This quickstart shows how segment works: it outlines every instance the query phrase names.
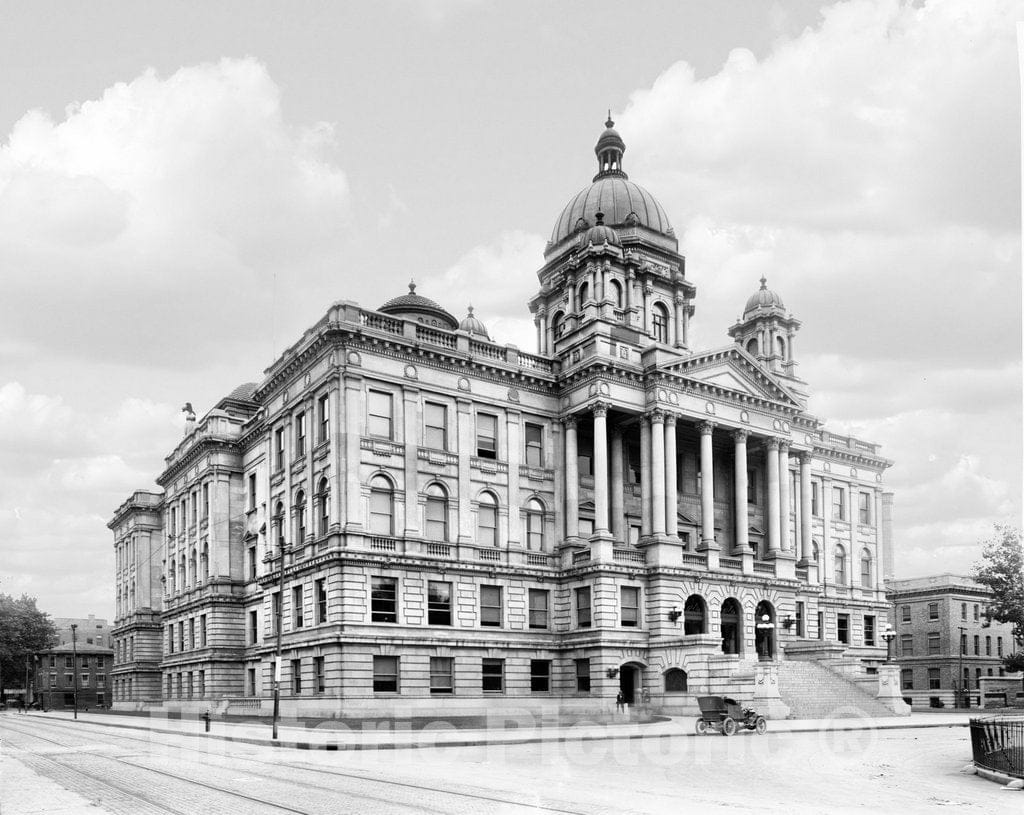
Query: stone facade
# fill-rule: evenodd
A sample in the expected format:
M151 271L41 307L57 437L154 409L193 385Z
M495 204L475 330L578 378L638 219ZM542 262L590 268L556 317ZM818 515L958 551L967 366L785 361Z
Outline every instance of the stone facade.
M622 171L623 142L609 123L598 144L599 171L591 186L572 199L557 221L530 305L537 328L537 354L495 344L472 313L460 322L414 289L374 310L338 301L267 369L261 382L240 386L198 421L190 412L186 433L157 479L163 493L135 493L110 522L118 552L118 678L118 706L159 699L167 706L251 710L267 699L279 670L285 711L323 715L377 715L409 710L454 712L531 705L604 709L617 693L668 710L694 709L694 696L713 691L753 697L758 657L772 661L800 642L840 642L847 658L866 672L885 657L879 629L887 610L881 565L889 561L882 474L890 464L874 444L830 433L806 410L807 386L797 375L793 340L799 325L763 280L730 333L735 342L707 352L690 349L689 328L696 292L663 209ZM160 645L159 689L150 657ZM154 568L140 573L140 545ZM123 644L135 635L136 658Z
M987 603L991 597L991 590L968 577L950 574L942 574L927 577L890 581L889 589L893 607L889 621L896 635L893 642L893 654L901 669L901 688L903 696L912 700L913 706L930 706L937 698L945 707L963 703L968 698L972 707L981 704L980 680L985 677L999 677L1004 675L1002 659L1022 646L1014 642L1011 624L990 623L986 613Z

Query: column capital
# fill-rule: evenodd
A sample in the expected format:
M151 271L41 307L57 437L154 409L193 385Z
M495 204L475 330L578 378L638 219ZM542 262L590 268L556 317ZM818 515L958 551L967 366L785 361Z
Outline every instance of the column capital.
M594 403L591 409L594 416L597 417L606 417L608 410L608 404L600 401Z
M664 423L666 415L665 411L657 407L656 409L652 410L647 414L649 417L652 424Z
M748 430L742 429L736 429L732 431L732 436L735 442L746 442L750 434Z
M796 451L795 455L801 465L809 465L811 462L813 457L811 451L801 450Z
M790 447L790 441L783 439L779 439L779 445L780 455L787 455L789 451Z
M706 421L702 421L698 425L701 435L712 435L716 425L714 422Z
M768 450L774 451L778 451L780 447L780 440L776 437L769 437L766 441L766 446Z
M566 416L561 419L562 424L568 429L570 428L575 429L577 423L577 419L574 413Z
M677 414L670 412L665 412L665 422L666 426L671 427L676 426L678 418Z

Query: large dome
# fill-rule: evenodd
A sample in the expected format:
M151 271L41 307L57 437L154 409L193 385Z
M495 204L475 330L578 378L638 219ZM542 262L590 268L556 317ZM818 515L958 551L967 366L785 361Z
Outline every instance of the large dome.
M580 229L586 229L596 225L598 213L603 213L604 224L612 227L641 225L664 234L674 235L665 211L651 193L628 178L622 168L621 161L625 146L610 117L595 149L599 164L599 171L590 185L579 192L566 205L555 224L549 243L554 246Z
M377 309L380 312L416 321L423 324L455 331L458 326L458 321L453 316L434 301L415 293L416 285L413 281L409 283L409 293L393 298Z

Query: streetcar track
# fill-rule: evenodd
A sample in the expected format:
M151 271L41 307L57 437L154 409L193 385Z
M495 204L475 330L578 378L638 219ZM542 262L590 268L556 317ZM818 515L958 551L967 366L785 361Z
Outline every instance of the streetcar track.
M557 813L561 815L589 815L588 812L549 806L474 792L460 791L422 784L400 781L317 767L306 764L290 763L289 767L304 773L344 778L387 787L398 787L415 791L432 793L496 804L509 805L535 811ZM301 785L304 789L312 788L335 795L340 794L402 806L396 801L353 791L340 791L336 788L317 784L305 783ZM261 803L270 803L262 800L157 770L135 762L114 758L122 763L141 769L160 773L176 779L194 783ZM149 745L158 744L187 752L200 753L207 759L211 756L208 750L163 742L154 742L152 738L125 735L119 733L115 736L125 740L142 742ZM243 761L258 765L280 768L280 763L243 756L231 756L231 762ZM245 770L237 770L265 781L266 776ZM86 722L79 724L103 729L103 723ZM298 783L293 779L273 778L278 783ZM61 727L57 722L46 721L46 725ZM173 737L174 733L159 733ZM270 804L288 810L276 804ZM447 810L435 810L442 813ZM51 739L43 739L54 743Z

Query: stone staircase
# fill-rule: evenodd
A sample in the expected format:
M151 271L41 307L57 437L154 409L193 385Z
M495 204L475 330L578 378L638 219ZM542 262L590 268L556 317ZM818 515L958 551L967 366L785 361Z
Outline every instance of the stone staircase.
M790 719L818 719L872 717L892 717L894 713L874 697L843 676L815 662L810 661L782 660L778 665L778 681L779 693L783 701L790 709Z

